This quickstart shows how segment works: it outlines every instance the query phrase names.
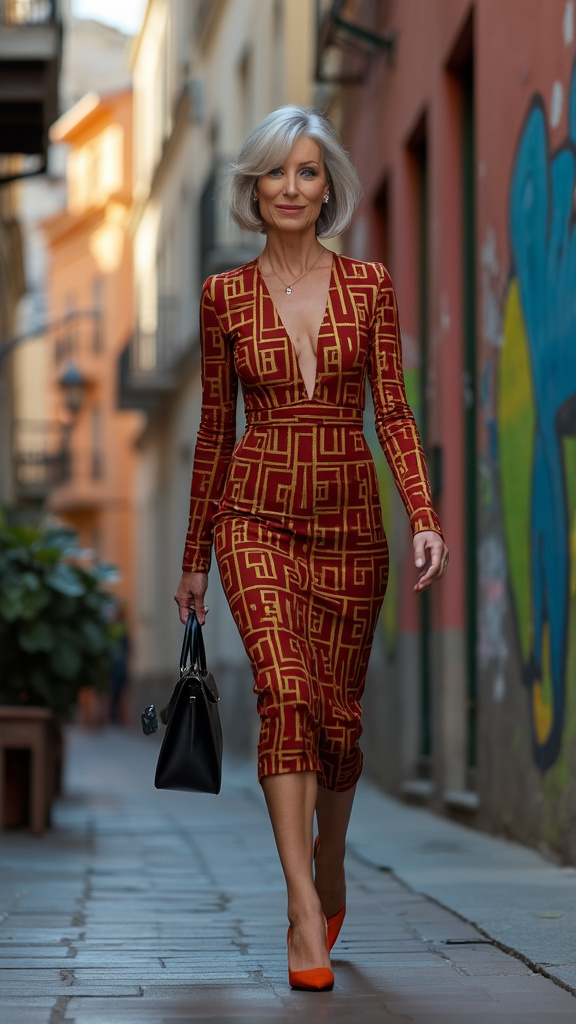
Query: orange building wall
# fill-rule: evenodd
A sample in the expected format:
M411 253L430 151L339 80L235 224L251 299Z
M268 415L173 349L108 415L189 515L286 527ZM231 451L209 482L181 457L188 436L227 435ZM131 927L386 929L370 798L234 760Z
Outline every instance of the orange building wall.
M60 321L50 338L51 356L50 403L52 419L61 420L64 439L69 430L71 477L55 488L49 499L49 509L78 531L81 546L94 551L99 560L109 562L119 568L120 579L110 587L128 609L133 592L133 512L132 505L133 447L141 422L140 414L117 410L118 357L132 331L132 259L127 227L131 198L131 92L125 92L101 99L82 117L82 102L58 122L53 135L70 146L68 170L69 194L67 211L44 223L51 254L48 289L51 321ZM83 405L76 418L66 411L59 380L71 358L86 381ZM92 169L82 163L83 155L112 128L116 133L112 153L97 153ZM86 175L93 175L92 188L86 188ZM62 322L72 310L76 314L68 323ZM99 317L86 315L99 306ZM80 114L74 122L74 112L80 110Z

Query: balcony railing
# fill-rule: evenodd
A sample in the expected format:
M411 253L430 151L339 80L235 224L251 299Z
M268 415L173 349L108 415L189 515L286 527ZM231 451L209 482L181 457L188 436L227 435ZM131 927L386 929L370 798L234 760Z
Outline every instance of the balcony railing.
M54 490L65 484L79 484L82 488L102 480L105 474L105 461L103 451L97 447L78 449L72 445L70 427L57 422L22 420L14 423L13 472L19 503L42 504Z
M157 397L173 390L179 383L178 366L190 345L190 338L185 334L182 322L181 302L179 297L174 295L159 296L156 308L149 310L142 320L155 326L146 327L140 322L120 357L118 366L119 380L119 404L121 408L151 408Z
M199 0L196 10L194 29L194 34L196 38L200 37L206 27L216 19L224 6L223 0Z
M58 115L58 73L61 49L61 35L56 0L0 0L0 183L42 172L45 168L49 127Z
M97 367L103 365L99 359L105 348L100 309L87 310L72 310L52 324L54 343L53 351L55 363L59 368L71 359L78 360L82 365L81 369L89 376L97 372Z
M316 0L316 59L315 80L320 83L338 83L344 85L360 84L364 82L374 59L378 53L385 52L389 60L393 60L397 41L395 34L382 35L379 27L387 6L381 0Z
M56 22L57 10L56 0L0 0L0 26L44 25Z
M103 451L99 448L78 448L70 445L64 448L62 454L62 471L60 479L57 481L58 485L67 484L77 485L82 488L104 479L105 473L105 460Z
M133 358L133 369L138 373L145 375L151 373L171 371L175 366L184 346L181 324L181 306L179 297L172 295L159 296L157 307L146 320L149 322L155 319L156 323L154 328L147 329L140 324L134 337Z
M119 363L119 395L120 407L149 409L159 397L175 389L181 382L180 365L192 350L198 335L190 333L189 323L184 322L182 298L177 294L159 296L155 306L141 309L140 321L132 338L122 354ZM215 162L204 186L198 210L200 284L207 276L237 267L257 256L263 247L263 238L240 229L230 218L227 203L229 164L222 160Z
M232 269L252 259L261 251L263 240L251 233L241 229L230 217L227 200L230 169L228 162L220 160L214 164L205 184L200 201L200 258L199 263L202 281L212 274Z
M67 473L68 454L65 447L63 427L60 423L33 420L17 421L14 425L13 458L13 472L19 500L33 504L42 503L53 489L63 482Z

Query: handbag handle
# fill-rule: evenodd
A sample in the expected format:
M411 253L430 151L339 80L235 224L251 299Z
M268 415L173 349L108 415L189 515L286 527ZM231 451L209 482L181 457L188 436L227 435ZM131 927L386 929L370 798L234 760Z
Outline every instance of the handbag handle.
M182 676L189 666L203 674L207 672L205 650L201 627L196 616L194 609L190 608L186 624L180 659L180 672Z

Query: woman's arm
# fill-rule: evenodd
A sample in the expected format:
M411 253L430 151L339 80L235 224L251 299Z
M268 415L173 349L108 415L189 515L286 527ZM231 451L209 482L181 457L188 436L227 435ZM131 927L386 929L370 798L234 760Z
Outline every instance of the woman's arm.
M182 568L183 576L175 597L181 611L181 616L193 602L199 617L207 584L207 574L210 567L212 543L212 520L222 492L231 456L236 440L236 416L237 378L234 367L232 346L222 327L215 305L215 278L206 281L203 289L200 312L200 335L202 359L202 400L201 421L196 444L192 477L189 520Z
M420 575L415 590L423 590L446 570L448 551L442 538L439 520L432 504L426 462L414 416L407 402L402 365L402 348L396 299L392 283L387 271L383 270L383 276L379 286L371 333L369 373L375 411L376 432L408 514L414 539L414 559Z

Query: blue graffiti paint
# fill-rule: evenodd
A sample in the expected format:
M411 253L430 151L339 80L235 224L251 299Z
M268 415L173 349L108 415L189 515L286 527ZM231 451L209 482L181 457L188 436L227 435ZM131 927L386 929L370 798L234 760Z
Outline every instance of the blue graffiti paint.
M569 589L569 531L562 437L576 433L576 235L573 205L576 180L576 64L570 88L570 136L560 150L551 155L544 106L538 98L527 117L521 136L512 175L509 214L514 270L518 280L530 355L536 418L531 503L531 570L533 646L529 665L525 666L525 679L530 688L543 677L544 637L548 629L554 707L551 728L545 741L533 736L536 762L543 771L552 765L559 753L564 723Z

